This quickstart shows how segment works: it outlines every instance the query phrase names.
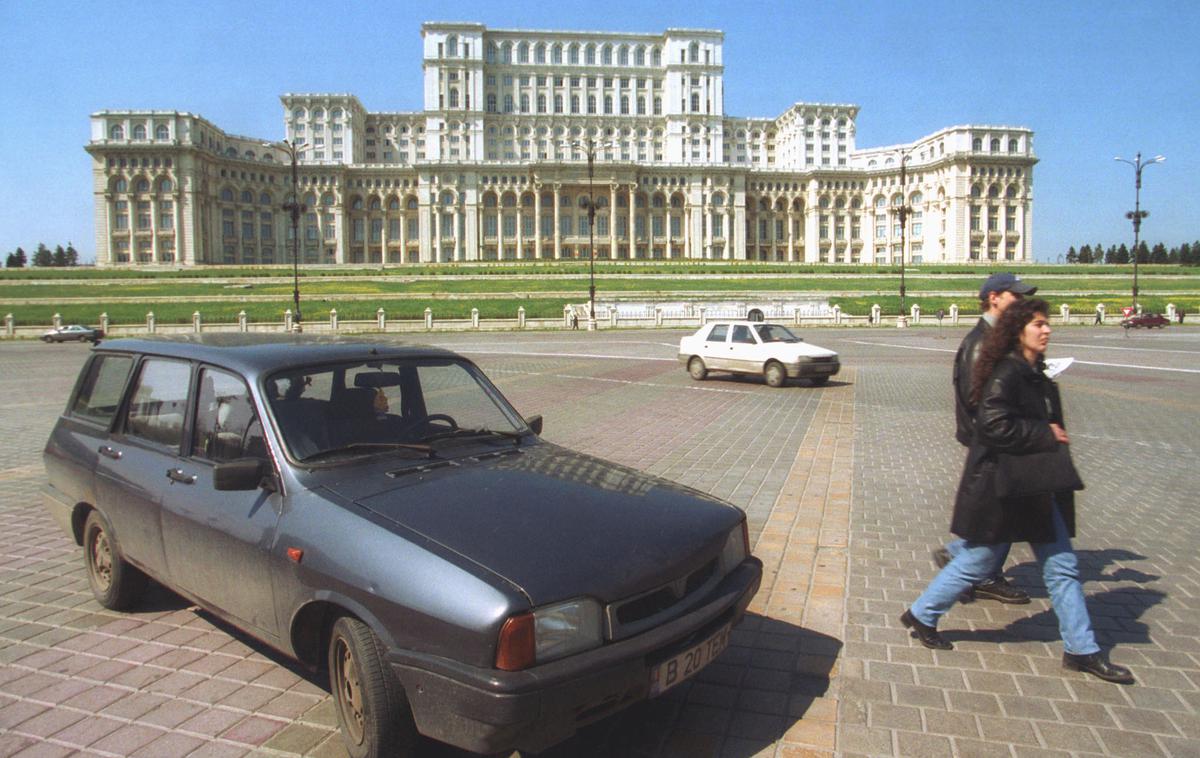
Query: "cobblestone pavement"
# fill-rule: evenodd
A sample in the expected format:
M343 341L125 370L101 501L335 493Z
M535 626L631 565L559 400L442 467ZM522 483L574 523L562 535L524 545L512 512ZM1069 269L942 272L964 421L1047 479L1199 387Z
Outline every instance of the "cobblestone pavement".
M829 386L770 389L758 380L718 378L695 384L674 359L679 331L629 331L563 334L437 334L430 339L474 357L523 413L545 415L547 439L663 475L728 499L748 510L755 552L766 565L763 588L725 655L689 683L583 731L550 756L1085 755L1200 755L1200 516L1193 510L1200 411L1200 329L1134 334L1078 328L1057 331L1051 350L1080 360L1061 380L1077 462L1089 488L1081 495L1079 549L1092 616L1104 646L1136 672L1139 685L1123 688L1061 671L1055 621L1028 548L1015 547L1007 574L1035 597L1032 606L1014 607L982 602L956 606L941 624L958 649L937 655L917 645L895 620L934 574L928 552L942 541L963 454L953 439L948 367L962 328L810 330L806 338L842 352L844 370ZM37 499L43 476L39 451L87 352L84 345L0 344L0 576L0 755L184 756L343 756L325 683L163 589L132 614L105 612L90 598L77 547L50 523ZM430 743L428 755L457 756L459 752Z

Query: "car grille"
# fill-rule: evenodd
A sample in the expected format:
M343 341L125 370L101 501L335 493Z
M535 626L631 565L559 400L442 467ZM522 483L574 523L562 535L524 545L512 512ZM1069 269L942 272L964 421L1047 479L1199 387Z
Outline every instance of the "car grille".
M821 356L819 357L813 357L809 360L813 363L833 363L838 361L837 356Z
M679 614L704 596L704 592L718 581L718 560L714 558L703 566L680 578L645 593L610 604L606 610L609 639L614 641L626 638L658 625L668 617Z

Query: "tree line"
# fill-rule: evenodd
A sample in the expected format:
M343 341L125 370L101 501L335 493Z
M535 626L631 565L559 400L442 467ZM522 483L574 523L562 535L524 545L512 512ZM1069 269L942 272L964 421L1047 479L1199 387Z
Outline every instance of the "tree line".
M23 268L29 265L36 267L73 267L79 265L78 253L70 242L65 248L60 244L52 251L43 243L39 243L38 247L30 260L25 251L20 247L6 256L5 268Z
M1185 242L1177 247L1167 248L1161 241L1150 248L1144 240L1138 244L1137 263L1200 265L1200 240L1189 244ZM1083 244L1078 250L1072 245L1064 257L1067 264L1128 264L1134 261L1129 247L1124 244L1110 245L1107 249L1102 245Z

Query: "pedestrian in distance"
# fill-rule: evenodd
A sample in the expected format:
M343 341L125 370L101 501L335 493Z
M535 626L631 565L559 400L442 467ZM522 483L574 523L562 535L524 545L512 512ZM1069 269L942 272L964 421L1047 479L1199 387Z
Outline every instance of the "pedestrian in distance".
M1045 373L1044 359L1051 332L1047 302L1033 298L1010 305L986 338L972 381L971 396L978 405L974 434L957 493L951 531L967 540L964 546L901 617L901 622L926 648L948 650L954 646L937 631L938 622L968 587L988 577L1013 540L1028 542L1041 569L1064 643L1063 668L1087 673L1106 681L1130 685L1135 680L1128 668L1109 662L1097 644L1079 577L1078 561L1070 542L1075 533L1074 491L1084 487L1070 460L1069 445L1058 387Z
M1094 325L1102 325L1102 319L1101 312L1098 308L1095 313Z
M970 445L974 435L976 405L971 398L975 367L984 340L1005 311L1026 296L1035 294L1038 288L1028 284L1012 273L1000 272L991 275L982 285L979 294L982 315L973 328L963 339L956 354L953 372L956 424L956 440L965 447ZM992 572L977 585L969 589L968 596L978 599L988 599L1010 604L1024 604L1030 602L1028 594L1010 584L1001 573L1009 551L1005 549L997 552L998 560ZM941 568L951 561L964 546L964 539L955 539L933 553L936 567Z
M1185 310L1181 307L1178 312L1178 322L1181 326L1184 322Z
M942 324L943 319L945 315L945 312L943 308L939 308L937 312L937 317L939 328Z

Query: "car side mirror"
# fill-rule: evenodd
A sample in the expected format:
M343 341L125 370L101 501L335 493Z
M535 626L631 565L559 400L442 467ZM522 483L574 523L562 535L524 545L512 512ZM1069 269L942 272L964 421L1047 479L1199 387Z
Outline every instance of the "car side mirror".
M219 491L246 491L258 489L264 485L265 460L257 458L240 458L233 460L217 463L214 468L213 473L214 488ZM267 488L274 490L273 486Z
M527 425L534 433L536 435L540 436L543 428L543 417L539 414L525 419Z

